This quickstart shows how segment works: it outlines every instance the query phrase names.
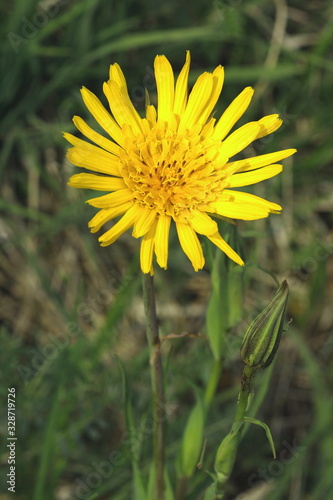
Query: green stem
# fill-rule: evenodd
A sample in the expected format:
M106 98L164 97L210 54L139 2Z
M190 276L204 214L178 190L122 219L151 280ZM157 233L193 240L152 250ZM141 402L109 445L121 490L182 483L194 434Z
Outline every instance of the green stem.
M186 498L187 484L188 478L186 477L180 477L177 483L176 492L176 500L184 500L185 496Z
M236 413L234 423L243 420L247 408L248 400L250 394L252 389L252 382L254 371L252 368L245 365L242 375L241 384L241 390L238 397L238 401Z
M248 403L249 396L252 389L252 381L255 370L251 367L245 366L243 370L241 382L241 389L238 398L236 413L231 429L220 445L217 452L215 462L215 470L217 477L215 500L224 499L225 485L231 474L235 463L238 446L241 438L244 419Z
M163 370L161 354L161 346L157 323L154 284L153 276L147 274L143 274L143 291L144 305L146 320L146 332L150 355L151 380L152 384L153 400L154 438L154 461L156 484L156 498L160 500L164 499L164 429L166 417L165 410L164 382L163 377Z

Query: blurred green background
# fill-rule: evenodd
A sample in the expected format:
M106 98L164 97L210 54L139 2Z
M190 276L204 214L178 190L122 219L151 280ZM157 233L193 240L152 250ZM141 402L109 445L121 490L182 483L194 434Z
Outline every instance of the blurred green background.
M240 223L237 229L247 264L240 289L230 291L230 304L224 370L204 431L208 442L203 466L211 469L214 452L232 423L241 372L239 348L245 327L267 302L276 287L270 271L280 280L287 278L291 289L288 314L291 321L281 343L277 361L257 378L254 400L258 416L271 427L278 454L274 462L262 428L250 427L243 438L226 498L241 500L333 500L332 360L333 290L333 168L333 48L333 5L324 1L212 0L121 1L76 0L1 0L1 138L0 169L1 181L0 264L1 374L0 395L2 447L0 456L1 476L1 500L14 498L7 490L7 387L17 388L17 480L15 497L19 500L132 499L130 441L126 435L122 369L126 373L134 419L139 466L145 477L149 466L151 433L144 426L150 410L150 385L138 262L138 243L128 232L113 246L100 249L96 236L89 233L87 223L95 211L83 203L89 194L66 187L69 176L77 170L66 161L62 131L75 132L71 119L76 113L94 125L82 103L79 90L83 84L101 98L110 63L119 62L126 76L130 95L140 113L144 112L144 87L156 102L152 64L156 54L166 54L178 74L188 49L192 50L190 85L200 73L224 64L227 78L217 108L218 115L245 86L253 85L256 96L242 123L278 112L285 122L279 131L251 146L255 155L295 146L299 153L285 163L283 175L257 186L252 192L284 205L283 215L252 223ZM205 333L205 313L210 294L210 264L195 274L173 235L168 271L156 270L156 286L161 333ZM165 342L168 414L167 457L172 482L186 418L195 401L194 387L205 388L213 359L206 341L201 338L187 338ZM199 469L189 483L187 500L200 500L211 479ZM242 298L243 308L239 311L237 300Z

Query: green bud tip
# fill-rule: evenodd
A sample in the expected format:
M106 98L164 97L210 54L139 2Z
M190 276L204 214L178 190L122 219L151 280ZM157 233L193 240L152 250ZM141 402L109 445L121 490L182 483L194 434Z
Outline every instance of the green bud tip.
M281 284L272 300L266 307L253 321L248 328L244 337L241 347L241 358L246 365L255 368L265 368L269 366L273 360L279 345L284 323L286 306L288 298L289 289L287 281L285 279Z

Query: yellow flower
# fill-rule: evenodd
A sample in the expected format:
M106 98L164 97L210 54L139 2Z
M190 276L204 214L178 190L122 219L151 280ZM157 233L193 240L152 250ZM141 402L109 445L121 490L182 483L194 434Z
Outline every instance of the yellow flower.
M112 114L107 111L97 97L86 88L81 89L83 101L97 122L113 140L108 139L91 129L81 117L72 118L79 131L96 146L65 132L65 137L74 147L68 151L68 160L75 165L97 173L82 173L72 176L69 182L69 186L111 192L86 202L100 210L89 223L92 232L96 232L109 220L122 216L114 225L99 238L100 244L106 246L115 242L122 233L133 227L132 237L142 238L140 256L141 268L144 273L153 273L153 254L162 268L167 268L168 252L168 241L171 219L175 222L180 244L196 271L204 266L204 256L197 234L204 235L238 264L244 265L242 260L220 235L214 215L235 219L252 220L266 217L271 213L279 213L281 209L279 205L253 195L233 189L256 183L282 172L282 165L275 163L295 153L295 148L235 161L228 161L255 140L278 130L282 122L276 114L246 124L227 135L249 106L254 90L250 87L245 88L227 108L218 120L211 116L222 89L225 72L220 65L211 73L206 72L200 75L188 97L188 76L191 56L187 51L185 63L175 83L172 67L165 56L156 56L154 64L158 101L157 110L153 105L147 104L145 118L140 117L129 97L125 78L118 64L110 65L110 80L102 86Z

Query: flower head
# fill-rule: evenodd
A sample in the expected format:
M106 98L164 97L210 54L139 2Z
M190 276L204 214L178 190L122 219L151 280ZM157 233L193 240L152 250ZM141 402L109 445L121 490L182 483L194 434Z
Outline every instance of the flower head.
M251 220L267 217L271 213L279 213L282 207L265 199L233 189L256 183L282 172L282 166L275 163L293 154L296 150L290 149L236 161L229 160L255 140L275 131L283 123L276 114L246 124L229 134L235 124L249 106L253 93L252 87L245 88L227 108L219 119L211 116L221 92L224 78L224 70L220 65L211 73L205 72L197 80L189 96L187 91L190 56L188 51L185 63L175 83L172 67L165 56L156 56L154 64L158 102L157 109L151 104L146 105L146 118L141 118L130 100L125 78L118 64L110 65L110 80L102 86L110 107L111 115L95 95L85 88L81 90L83 101L95 119L112 140L101 135L89 127L81 117L72 118L79 131L96 146L65 132L65 137L74 147L68 151L68 159L75 165L97 173L82 173L71 176L69 186L105 191L110 193L88 200L89 204L100 209L88 224L92 232L98 231L107 221L122 216L115 224L98 239L102 246L110 245L124 232L133 227L132 237L142 238L140 256L142 272L153 273L153 254L162 268L167 268L168 252L168 240L171 221L175 222L181 247L192 263L195 271L204 267L204 256L197 234L204 235L238 264L244 265L242 260L220 235L214 216L236 219Z

